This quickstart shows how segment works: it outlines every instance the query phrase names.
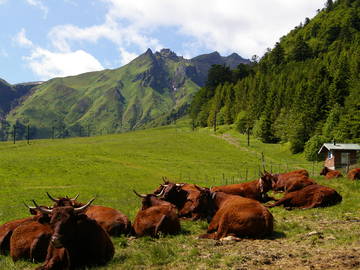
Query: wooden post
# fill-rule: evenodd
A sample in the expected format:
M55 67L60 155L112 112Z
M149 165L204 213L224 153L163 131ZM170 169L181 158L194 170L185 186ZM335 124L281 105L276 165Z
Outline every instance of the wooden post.
M262 163L263 171L265 171L265 159L263 151L261 154L262 156Z
M247 131L247 146L250 146L250 129L248 126Z
M217 117L217 113L215 110L214 121L214 134L216 131L216 127L217 129L216 125Z
M27 144L31 144L29 143L30 137L30 127L28 124L27 129Z
M13 142L15 145L16 141L16 125L13 125Z
M53 125L52 130L52 139L54 139L55 127Z

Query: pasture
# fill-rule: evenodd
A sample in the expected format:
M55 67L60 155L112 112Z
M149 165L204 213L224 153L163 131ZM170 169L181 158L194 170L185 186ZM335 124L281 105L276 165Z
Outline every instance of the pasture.
M207 186L244 181L246 167L248 180L256 179L259 168L262 164L261 157L264 153L266 169L276 171L303 167L318 174L322 164L314 164L306 162L301 155L291 155L286 145L264 144L252 139L250 148L246 146L246 137L229 130L221 130L215 136L210 130L204 129L192 132L185 123L181 122L175 125L155 129L112 135L54 140L36 140L27 145L25 141L0 143L0 223L29 215L23 203L34 199L40 204L51 204L44 192L48 191L53 196L74 196L79 193L79 200L84 202L97 195L95 204L110 206L120 210L132 220L140 206L140 199L132 193L133 188L142 193L150 193L162 182L161 177L165 176L174 181L182 181ZM271 239L257 240L245 239L238 242L221 242L196 238L207 230L207 222L201 222L182 221L182 234L154 239L146 237L138 239L122 237L112 239L116 248L114 259L106 266L93 269L228 269L360 269L360 181L353 182L345 178L326 180L321 176L312 177L321 184L335 188L343 197L342 204L322 209L300 210L288 211L282 208L271 209L275 219L275 232ZM0 269L34 269L36 264L23 261L14 264L9 256L0 256Z

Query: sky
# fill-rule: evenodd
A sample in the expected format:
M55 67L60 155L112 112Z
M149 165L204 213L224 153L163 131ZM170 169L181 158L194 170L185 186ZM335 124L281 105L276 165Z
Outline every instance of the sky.
M169 48L179 55L189 58L202 54L216 51L225 56L235 52L245 58L249 58L253 55L263 56L267 48L272 48L279 39L307 18L313 18L318 10L324 7L325 0L151 0L0 0L0 78L12 83L46 80L53 78L74 75L90 71L119 68L150 48L155 52L163 48Z

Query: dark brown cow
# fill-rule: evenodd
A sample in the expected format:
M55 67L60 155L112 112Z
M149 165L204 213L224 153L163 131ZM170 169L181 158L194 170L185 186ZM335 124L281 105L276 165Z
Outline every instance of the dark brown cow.
M26 218L25 218L14 220L6 223L0 226L0 254L5 254L10 251L10 240L14 230L19 226L22 224L34 221L42 221L42 220L47 218L47 217L40 213L39 213L32 208L29 208L30 214L34 215Z
M266 202L270 200L275 200L274 198L270 197L265 193L272 189L273 180L273 176L268 173L264 173L260 178L260 179L249 182L244 183L227 185L223 186L212 187L211 190L213 192L223 192L229 194L236 195L256 200L262 202Z
M169 202L173 204L177 207L178 211L178 217L193 220L207 218L209 214L208 213L210 208L208 206L209 202L208 193L208 189L202 188L194 184L189 184L185 183L177 184L167 181L162 185L153 193L158 194L162 193L161 198L162 199Z
M301 169L299 170L295 170L290 172L278 174L272 174L273 178L273 184L272 189L275 191L284 191L285 186L288 179L296 175L302 175L308 177L309 177L309 173L305 169Z
M350 170L347 175L348 178L352 180L359 180L360 178L360 168L357 168Z
M332 170L326 167L325 167L321 170L320 175L324 175L326 179L338 178L343 177L343 176L340 171L336 170Z
M255 200L234 195L230 195L222 192L215 192L213 194L215 206L218 210L208 226L207 234L201 235L200 238L206 238L218 240L227 236L258 238L262 238L273 233L273 216L262 204Z
M100 225L109 235L114 236L119 236L122 234L131 234L131 223L127 216L126 216L116 209L104 206L95 205L91 205L85 212L87 216L97 221ZM75 198L71 199L67 197L59 198L54 198L47 192L48 197L55 202L54 207L63 206L67 206L80 207L85 205L76 201L78 194Z
M50 224L54 232L51 238L44 265L36 269L47 270L64 269L64 265L70 266L67 268L73 269L86 266L103 265L113 258L114 252L114 247L108 235L100 225L94 220L87 217L84 213L95 198L94 198L82 207L76 208L72 206L63 206L54 208L51 210L38 206L34 203L39 211L51 215L51 219Z
M293 208L308 209L308 208L323 207L334 205L341 202L342 198L334 189L316 184L314 184L305 187L299 190L285 194L284 197L279 200L273 204L272 204L267 207L273 207L283 205L289 210Z
M135 190L134 193L142 199L142 209L138 211L138 212L135 218L133 226L136 236L144 236L146 235L154 237L158 236L158 233L169 234L175 234L179 233L181 229L180 224L178 217L176 206L168 202L162 200L157 197L160 195L147 194L149 195L138 194Z
M303 175L295 175L291 177L290 177L285 184L284 189L285 192L288 193L294 191L299 190L307 186L311 185L316 184L315 180L309 178Z

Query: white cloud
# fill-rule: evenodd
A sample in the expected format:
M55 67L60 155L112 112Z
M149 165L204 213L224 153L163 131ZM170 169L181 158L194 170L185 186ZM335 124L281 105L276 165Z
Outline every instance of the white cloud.
M26 47L31 50L30 56L23 57L30 69L42 80L46 80L55 77L61 77L80 74L91 71L95 71L104 69L98 60L90 54L82 50L62 52L52 52L35 45L32 41L27 38L25 29L23 29L15 36L14 41L21 46Z
M43 4L42 0L26 0L27 3L31 5L40 9L44 14L44 18L46 18L49 10L48 11L48 7Z
M272 47L279 38L287 33L307 17L315 15L317 9L322 7L324 0L274 0L270 1L256 0L196 0L154 0L150 1L146 0L129 1L115 0L101 0L108 3L109 7L107 18L114 21L127 19L137 30L149 29L149 26L156 28L170 26L176 27L180 33L192 37L200 44L211 50L217 50L221 52L229 52L236 51L248 57L253 54L262 54L267 47Z
M129 52L125 49L123 48L119 48L120 54L120 61L121 65L125 65L132 61L134 59L138 56L138 54Z
M39 79L45 80L56 77L62 77L79 74L91 71L102 70L103 68L102 66L93 56L82 50L78 50L73 52L63 53L59 53L51 52L47 50L40 48L35 48L32 52L31 56L24 58L33 72L41 78Z
M17 34L16 35L13 39L17 44L23 47L33 47L33 43L26 37L26 31L23 27L20 32Z

